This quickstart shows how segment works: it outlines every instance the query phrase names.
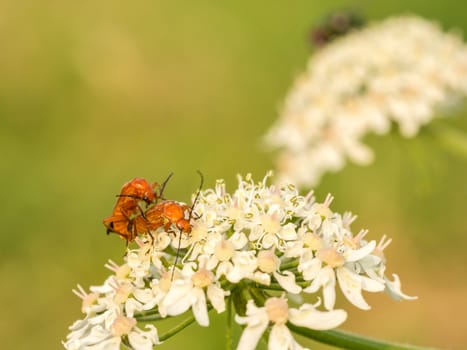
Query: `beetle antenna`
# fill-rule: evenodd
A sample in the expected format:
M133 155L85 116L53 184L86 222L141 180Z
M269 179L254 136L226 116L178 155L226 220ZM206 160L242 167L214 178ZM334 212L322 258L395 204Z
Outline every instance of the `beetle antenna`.
M162 197L165 188L168 182L173 175L173 172L171 172L166 179L162 184L160 187L159 193L158 193L157 197L163 199L165 199Z
M202 173L198 170L196 170L200 177L200 184L198 188L197 193L190 209L189 221L191 221L193 211L194 207L196 204L203 186L204 182L204 177Z

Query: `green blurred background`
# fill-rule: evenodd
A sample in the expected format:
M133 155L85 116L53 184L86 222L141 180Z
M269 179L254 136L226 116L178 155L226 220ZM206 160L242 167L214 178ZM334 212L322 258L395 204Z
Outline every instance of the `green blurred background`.
M47 0L34 2L2 0L0 6L0 133L1 238L0 275L2 279L0 329L2 349L60 349L69 325L81 316L79 299L70 292L79 283L86 288L101 283L108 273L103 266L108 258L121 262L125 244L115 236L107 237L101 220L110 214L122 183L136 176L161 181L171 172L176 173L166 190L167 197L187 201L198 185L197 168L205 174L207 187L212 187L216 178L225 178L231 190L236 187L236 174L252 172L258 181L272 165L272 156L261 151L260 138L277 116L277 110L294 77L303 70L310 50L307 40L309 28L331 10L353 7L374 20L401 13L415 13L441 22L445 28L456 27L467 32L467 4L462 0L426 1L403 0L346 2L274 1L92 1ZM353 229L368 228L373 240L387 234L395 239L387 251L389 273L399 273L406 293L420 296L418 301L396 303L386 296L365 294L373 309L362 313L343 301L342 305L352 311L343 328L376 337L452 349L467 348L466 316L467 312L466 243L467 161L445 151L428 136L406 141L394 134L383 138L370 137L368 141L376 151L376 162L370 167L347 166L341 173L326 176L316 192L321 201L329 191L336 196L333 207L337 211L351 210L360 216ZM164 344L160 349L223 349L223 317L212 317L214 332L192 324L185 332ZM465 107L449 123L467 130ZM328 349L322 345L304 342L314 349Z

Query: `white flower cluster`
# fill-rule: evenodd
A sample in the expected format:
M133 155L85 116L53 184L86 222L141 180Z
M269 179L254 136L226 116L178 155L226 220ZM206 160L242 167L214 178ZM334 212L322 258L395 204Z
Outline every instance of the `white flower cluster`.
M262 336L269 334L269 349L300 349L288 327L288 323L316 330L332 329L342 324L347 316L346 310L334 309L336 294L336 280L346 298L358 308L365 310L371 308L363 298L362 291L377 292L386 291L396 299L412 299L401 292L399 278L395 275L390 281L385 275L385 260L383 251L391 241L384 238L378 243L365 240L366 230L354 235L349 228L355 217L348 213L341 215L330 210L331 196L319 204L311 194L302 197L292 184L268 185L268 174L262 182L254 183L250 176L239 178L239 187L232 195L227 192L223 181L217 181L215 188L201 191L192 218L192 233L181 237L181 263L174 268L174 256L180 240L175 230L153 232L154 239L137 240L140 248L128 251L124 264L120 266L112 262L106 265L113 273L101 286L91 287L88 294L80 287L75 293L83 300L82 308L85 318L74 323L64 345L68 350L89 349L119 349L122 343L135 349L150 349L161 342L156 327L149 323L144 330L136 325L149 315L156 319L179 315L191 310L198 325L209 326L208 312L212 308L221 313L233 304L236 312L235 321L245 328L238 344L238 350L254 349ZM315 297L313 305L303 301Z
M299 186L311 187L319 182L322 175L329 171L338 171L344 166L347 159L359 164L369 164L373 158L373 152L361 140L367 133L386 134L390 129L392 123L396 123L403 137L414 137L421 127L431 121L437 111L452 104L467 95L467 47L460 36L452 32L443 32L437 24L414 16L404 16L391 18L352 32L330 43L318 51L310 58L306 72L299 76L285 101L280 117L269 131L265 139L268 146L281 149L277 161L278 181L292 181Z

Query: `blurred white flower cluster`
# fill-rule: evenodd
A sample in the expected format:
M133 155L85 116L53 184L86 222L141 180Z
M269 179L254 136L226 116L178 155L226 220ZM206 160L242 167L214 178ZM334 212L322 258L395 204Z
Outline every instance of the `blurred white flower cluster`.
M317 202L311 193L303 197L292 184L268 185L269 174L260 182L255 184L249 175L244 178L239 177L239 185L233 194L229 194L222 180L217 181L215 188L202 191L194 209L191 235L181 235L180 265L173 266L180 238L175 228L153 232L154 240L144 237L137 240L139 247L128 252L122 265L111 262L106 266L113 272L102 285L90 287L90 293L79 287L75 292L82 300L82 311L86 316L72 325L64 347L70 350L87 349L119 349L122 343L134 349L150 349L165 339L153 324L137 325L141 323L192 312L199 326L209 326L208 311L214 308L219 314L234 306L235 321L245 327L237 347L238 350L254 349L262 337L268 337L269 349L300 349L287 324L319 330L336 328L346 320L346 311L334 308L337 285L350 303L364 311L370 308L363 296L362 291L377 292L386 291L397 300L413 298L401 293L399 278L395 274L391 280L385 276L386 263L383 251L391 241L384 238L379 242L366 239L366 230L353 234L350 227L355 218L349 213L341 215L330 210L332 197L328 196L323 203Z
M453 32L443 32L437 24L415 16L404 16L391 18L352 32L328 44L311 56L306 72L299 76L286 99L280 117L265 136L268 147L281 149L277 161L278 181L292 181L301 187L311 187L318 183L322 175L329 171L339 171L345 164L347 159L359 164L369 164L373 158L373 151L361 142L367 133L386 134L393 123L397 124L402 135L406 137L414 137L421 127L434 118L437 111L452 104L467 94L467 47L460 36Z

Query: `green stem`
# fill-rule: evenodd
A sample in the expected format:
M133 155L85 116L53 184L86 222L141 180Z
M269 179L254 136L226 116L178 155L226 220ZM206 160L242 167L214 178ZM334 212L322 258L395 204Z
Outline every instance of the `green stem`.
M354 350L426 350L429 348L424 348L411 345L395 343L379 340L350 333L350 332L340 330L318 331L296 326L290 323L286 324L290 330L298 334L313 340L343 349Z
M162 318L158 312L158 310L156 310L152 309L154 310L149 310L137 313L135 313L134 318L138 321L144 322L151 321L156 321L162 319Z
M260 290L255 288L251 288L250 290L250 294L256 305L260 307L264 306L265 300L265 298L262 294Z
M226 309L227 315L227 323L226 328L227 326L226 333L226 350L232 350L233 337L232 332L232 317L233 319L232 310L232 299L230 295L227 299L227 306L226 304L227 310Z
M258 283L257 288L264 290L280 291L284 291L284 290L280 285L276 284L272 285L272 284L268 286L267 285L263 285L259 284Z
M267 290L269 290L284 291L284 288L277 283L270 283L272 284L268 285L257 284L257 288ZM296 282L296 284L300 286L305 288L309 286L311 284L308 282Z
M195 321L195 317L191 316L182 321L182 322L166 332L159 337L159 341L164 341L181 331Z
M158 314L153 314L155 315L136 316L138 317L135 316L136 320L140 322L148 322L157 321L163 319L163 317Z
M438 124L430 129L438 139L441 145L445 147L446 149L455 153L460 156L467 158L467 133L460 129L449 126L445 124Z
M232 289L234 289L236 285L231 283L230 282L226 280L222 280L220 283L221 288L225 290L232 291Z
M280 266L280 270L282 271L292 269L297 267L299 263L297 258L294 260L286 263L284 263Z

